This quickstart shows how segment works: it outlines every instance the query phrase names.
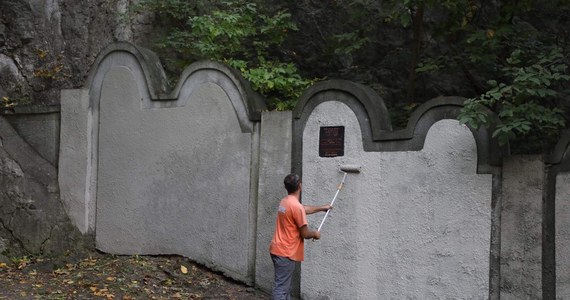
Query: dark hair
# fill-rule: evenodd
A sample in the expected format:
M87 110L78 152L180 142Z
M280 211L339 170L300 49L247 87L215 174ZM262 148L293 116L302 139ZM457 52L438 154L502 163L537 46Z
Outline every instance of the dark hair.
M293 193L297 191L299 187L299 184L301 181L298 175L296 174L290 174L286 176L284 180L284 184L286 189L289 194Z

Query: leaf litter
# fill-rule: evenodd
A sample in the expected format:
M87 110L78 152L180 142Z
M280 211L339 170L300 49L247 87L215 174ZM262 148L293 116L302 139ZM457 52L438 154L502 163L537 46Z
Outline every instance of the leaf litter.
M74 299L132 300L139 299L207 299L256 300L271 298L268 294L235 281L181 256L119 256L93 252L88 255L59 257L61 258L26 257L15 260L12 264L0 263L0 300L9 299L45 299L49 300Z

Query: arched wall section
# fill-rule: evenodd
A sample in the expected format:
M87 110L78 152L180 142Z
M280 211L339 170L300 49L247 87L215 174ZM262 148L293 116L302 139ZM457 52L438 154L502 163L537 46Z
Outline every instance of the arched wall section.
M200 62L188 67L173 90L169 92L162 67L152 52L126 43L118 43L111 46L100 54L90 75L86 90L68 91L62 102L62 122L71 122L63 135L81 145L60 155L65 160L83 159L88 162L84 168L60 176L63 185L76 188L67 196L68 212L83 232L94 231L97 247L105 252L121 254L180 254L224 272L231 277L252 283L254 274L259 134L258 122L265 106L262 99L251 91L247 83L233 70L213 62ZM85 134L74 138L73 125L77 131ZM84 114L80 119L74 116L78 114Z
M411 116L406 128L401 130L392 130L390 116L382 98L369 88L356 83L340 80L333 80L325 82L318 83L303 94L293 113L294 121L294 132L295 136L294 151L295 155L302 152L302 143L298 143L300 134L303 130L306 122L315 107L324 102L333 100L345 103L356 114L360 127L364 151L415 151L423 148L426 135L431 126L436 122L443 119L456 119L463 104L466 99L461 97L440 97L432 99L418 107ZM488 131L483 128L476 130L470 128L477 144L478 166L478 173L496 173L497 169L502 163L503 151L496 141L492 139ZM299 171L299 160L295 159L294 170Z
M341 192L331 215L323 227L321 241L307 245L306 258L300 273L300 296L307 298L325 297L338 298L452 298L466 295L483 298L498 295L500 204L496 187L500 177L500 154L489 151L498 145L489 144L487 132L475 131L457 122L456 118L464 98L437 98L419 107L405 130L390 131L388 111L382 110L380 114L372 114L368 111L370 98L364 101L358 97L367 93L351 90L362 88L357 85L337 84L326 83L327 88L309 90L294 113L293 130L293 170L302 174L304 184L303 203L311 205L320 204L333 196L342 174L338 172L339 166L345 164L362 166L361 174L348 174L346 186ZM332 126L344 128L344 152L342 156L326 157L319 155L321 129ZM318 227L322 216L310 216L310 227ZM382 101L378 96L374 101Z

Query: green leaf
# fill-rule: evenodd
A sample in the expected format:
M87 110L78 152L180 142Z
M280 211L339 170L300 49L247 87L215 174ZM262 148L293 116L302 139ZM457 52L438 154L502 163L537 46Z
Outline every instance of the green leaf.
M400 22L403 27L408 27L410 25L411 21L411 15L407 13L402 13L400 17Z

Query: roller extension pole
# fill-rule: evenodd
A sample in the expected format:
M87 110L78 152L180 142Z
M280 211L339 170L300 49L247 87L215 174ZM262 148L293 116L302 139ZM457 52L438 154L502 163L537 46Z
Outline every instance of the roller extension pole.
M343 188L346 177L348 173L343 171L344 175L342 180L338 187L336 192L333 198L331 204L330 202L331 207L332 207L341 189ZM321 228L323 225L330 211L330 210L331 209L327 210L325 215L317 230L318 231L320 232Z

